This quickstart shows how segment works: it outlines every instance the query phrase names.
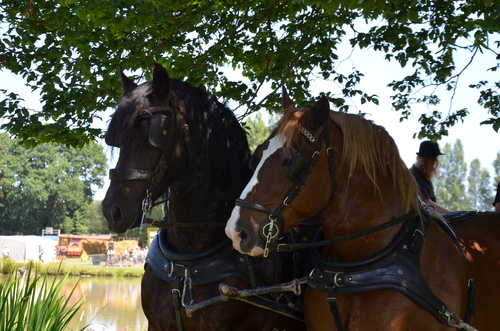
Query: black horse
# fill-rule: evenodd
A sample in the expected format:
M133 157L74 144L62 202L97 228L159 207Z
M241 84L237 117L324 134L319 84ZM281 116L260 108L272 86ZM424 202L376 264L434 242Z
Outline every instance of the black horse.
M232 112L211 95L178 80L170 79L165 69L156 62L152 80L138 86L121 72L121 80L124 92L110 123L106 136L106 144L120 148L120 155L115 169L110 170L111 183L101 207L111 231L122 233L128 229L140 226L153 202L165 193L169 193L168 212L164 219L156 224L162 228L150 248L142 282L142 306L149 323L148 330L305 330L303 322L257 306L284 307L276 302L289 299L282 295L249 297L247 301L233 300L221 295L218 284L225 283L224 289L259 287L285 282L295 277L292 255L272 254L272 259L249 258L236 252L223 231L235 202L251 175L249 165L250 153L245 133Z

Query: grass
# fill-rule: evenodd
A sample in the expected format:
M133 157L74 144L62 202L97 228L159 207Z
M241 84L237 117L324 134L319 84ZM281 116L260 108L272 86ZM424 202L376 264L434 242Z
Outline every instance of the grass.
M122 267L118 266L108 267L104 265L94 265L90 262L83 262L79 259L65 259L60 262L50 263L37 263L37 269L39 273L50 275L64 275L87 276L127 277L142 277L144 273L143 265L127 266ZM8 259L0 259L0 273L6 274L10 274L19 270L19 268L27 268L34 262L32 261L25 263L18 263Z
M38 330L51 331L61 331L65 330L68 323L73 318L80 308L83 302L83 298L79 300L73 305L69 304L72 292L66 297L61 294L61 288L66 277L58 278L53 278L49 281L46 274L40 276L38 268L31 263L23 276L19 276L17 270L11 273L5 282L0 283L0 331L34 331Z

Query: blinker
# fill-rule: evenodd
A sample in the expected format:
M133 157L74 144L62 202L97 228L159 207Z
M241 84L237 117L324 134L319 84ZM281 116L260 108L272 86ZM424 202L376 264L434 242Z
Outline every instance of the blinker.
M288 169L287 174L288 179L290 179L293 183L297 184L301 183L301 179L302 179L304 174L308 167L310 162L310 158L302 152L298 152L292 161L292 162Z
M161 149L166 150L172 137L168 135L168 131L172 132L171 128L173 127L174 123L173 117L171 113L158 113L151 116L150 122L149 143L153 146Z

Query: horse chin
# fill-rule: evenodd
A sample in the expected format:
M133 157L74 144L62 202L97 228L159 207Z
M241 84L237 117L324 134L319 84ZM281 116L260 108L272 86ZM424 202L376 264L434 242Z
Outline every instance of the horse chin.
M242 254L248 255L254 257L259 256L264 254L264 250L263 248L259 246L255 246L251 249L247 251L242 250L240 245L237 243L233 242L233 248L235 249Z
M123 219L119 221L112 220L108 220L108 229L112 232L119 234L124 234L127 230L139 227L140 225L140 221L142 214L140 216L136 216L133 220L127 220Z
M263 248L259 246L256 246L247 254L253 257L259 256L264 254L264 250Z

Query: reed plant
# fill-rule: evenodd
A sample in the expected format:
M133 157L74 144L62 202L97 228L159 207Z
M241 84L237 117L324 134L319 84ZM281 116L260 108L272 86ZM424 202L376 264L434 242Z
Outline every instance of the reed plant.
M10 273L6 281L0 284L0 331L58 331L69 330L67 326L69 322L75 315L81 307L84 298L80 299L74 304L70 304L69 301L76 287L76 285L69 294L63 295L61 290L67 275L62 277L54 277L49 281L47 274L39 275L36 267L31 264L23 275L20 275L17 270Z

